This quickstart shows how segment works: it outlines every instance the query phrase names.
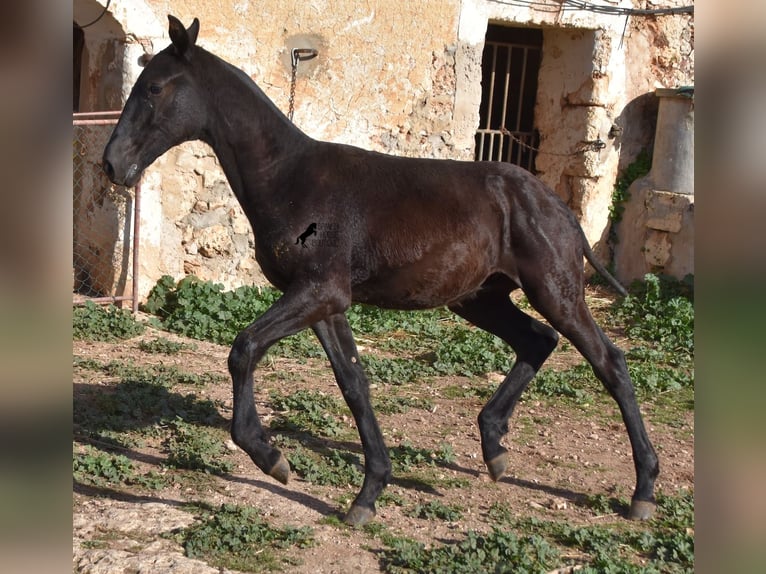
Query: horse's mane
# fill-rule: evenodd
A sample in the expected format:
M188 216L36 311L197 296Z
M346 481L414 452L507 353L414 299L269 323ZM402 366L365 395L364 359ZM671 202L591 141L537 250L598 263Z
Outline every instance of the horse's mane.
M216 65L221 67L225 72L234 76L244 85L257 96L258 99L268 106L271 111L289 121L283 111L272 101L246 72L203 48L196 46L197 54L203 54L204 58L208 59Z

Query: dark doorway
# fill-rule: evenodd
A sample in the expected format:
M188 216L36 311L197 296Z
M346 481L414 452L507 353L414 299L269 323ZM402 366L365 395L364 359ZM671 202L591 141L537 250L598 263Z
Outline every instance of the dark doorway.
M81 27L73 22L73 112L79 112L80 104L80 91L81 73L82 57L84 46L84 33Z
M543 33L541 29L508 27L490 24L487 31L482 61L482 100L480 108L480 125L476 135L476 160L503 161L518 165L534 173L535 148L539 145L539 136L534 127L534 113L542 47Z

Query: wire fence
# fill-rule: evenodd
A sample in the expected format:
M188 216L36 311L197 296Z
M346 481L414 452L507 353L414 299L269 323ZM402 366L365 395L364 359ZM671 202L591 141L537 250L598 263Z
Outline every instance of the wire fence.
M101 159L104 148L119 117L120 112L74 113L73 125L73 305L82 304L86 301L121 304L132 301L132 310L137 312L138 304L139 232L140 210L140 183L133 188L113 185L101 170Z

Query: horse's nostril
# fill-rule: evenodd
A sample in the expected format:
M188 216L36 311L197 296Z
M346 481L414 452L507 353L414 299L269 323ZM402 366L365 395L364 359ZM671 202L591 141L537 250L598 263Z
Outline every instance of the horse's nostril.
M107 176L110 180L113 180L114 176L114 169L112 165L108 160L104 159L102 167Z

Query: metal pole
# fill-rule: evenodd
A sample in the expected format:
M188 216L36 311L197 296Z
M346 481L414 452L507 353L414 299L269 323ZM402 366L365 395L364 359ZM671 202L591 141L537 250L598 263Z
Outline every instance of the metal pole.
M133 266L132 273L133 277L132 286L132 310L135 315L138 311L139 300L139 248L140 244L139 240L141 207L141 181L139 180L135 187L134 217L133 232Z

